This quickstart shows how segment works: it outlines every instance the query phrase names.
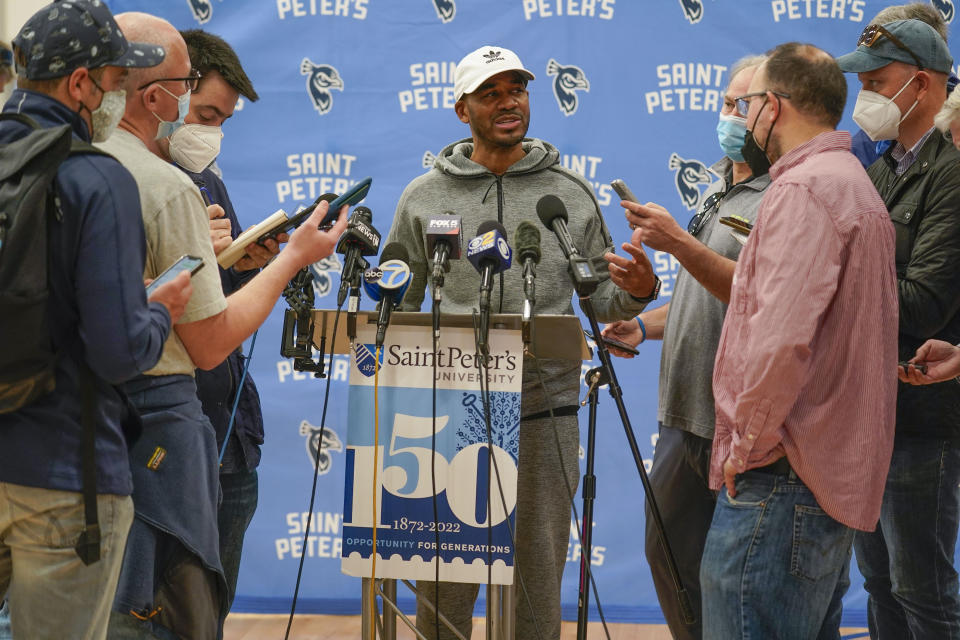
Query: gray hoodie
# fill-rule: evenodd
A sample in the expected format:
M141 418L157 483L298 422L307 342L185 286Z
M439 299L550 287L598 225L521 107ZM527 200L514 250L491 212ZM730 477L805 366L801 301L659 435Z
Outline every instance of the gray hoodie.
M448 212L462 216L464 244L475 235L480 222L495 220L504 225L512 246L518 225L526 220L540 229L542 257L536 272L536 314L572 314L573 287L567 272L567 262L553 233L543 227L535 212L539 198L550 193L560 198L568 213L568 230L582 256L597 257L611 250L612 242L590 185L581 177L558 164L559 150L542 140L527 138L522 143L526 155L499 177L470 159L474 147L471 138L452 143L442 150L430 171L412 181L401 195L387 242L399 242L407 248L414 279L401 305L404 311L418 311L423 303L432 256L426 255L425 227L430 217ZM451 262L450 272L446 275L441 308L443 313L469 313L478 306L479 274L464 256ZM540 363L553 408L578 403L580 362L544 359ZM605 268L597 270L603 281L591 299L601 322L632 318L645 307L611 282ZM520 266L516 265L495 277L490 306L493 313L521 313L524 297ZM538 381L533 361L527 357L524 362L522 416L544 411L548 407Z

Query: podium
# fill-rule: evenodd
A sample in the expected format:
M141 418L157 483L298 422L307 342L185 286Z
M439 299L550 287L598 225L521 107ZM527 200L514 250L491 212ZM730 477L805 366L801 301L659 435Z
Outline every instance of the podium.
M350 354L349 427L343 522L342 572L363 578L363 639L394 638L397 613L421 637L395 604L397 578L413 590L410 580L434 580L437 573L444 582L488 583L487 619L494 638L512 638L514 605L512 524L515 518L521 387L524 355L553 359L580 360L592 357L576 316L538 315L529 328L518 314L495 314L490 317L489 356L482 361L475 351L473 315L442 315L438 346L434 352L432 313L394 313L379 360L373 343L378 313L362 312L356 316L356 339L351 345L344 316L334 330L336 312L319 310L313 313L313 342L325 352ZM377 594L385 605L383 619L375 616ZM429 593L417 597L430 605Z
M538 358L546 358L576 360L590 360L593 356L583 334L580 320L576 316L568 315L545 314L535 316L531 345L525 345L525 351ZM346 330L346 314L342 313L336 336L332 336L336 310L314 310L313 315L314 324L313 337L315 345L327 344L326 353L330 353L329 340L333 339L333 354L349 354L351 349ZM430 329L432 325L432 315L427 312L394 312L391 316L391 326L415 326L424 328L424 344L431 344ZM491 314L490 328L520 332L522 328L521 314ZM441 328L473 328L473 319L470 314L443 314L441 318ZM376 326L378 314L372 311L362 312L358 314L357 326Z

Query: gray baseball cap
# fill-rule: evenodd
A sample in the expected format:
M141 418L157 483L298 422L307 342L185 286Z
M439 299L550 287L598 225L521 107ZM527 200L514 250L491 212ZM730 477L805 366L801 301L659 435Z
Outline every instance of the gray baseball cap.
M862 31L856 51L835 58L842 71L852 73L873 71L896 61L947 74L951 73L953 60L945 41L931 26L919 20L911 19L891 22L883 25L870 25Z

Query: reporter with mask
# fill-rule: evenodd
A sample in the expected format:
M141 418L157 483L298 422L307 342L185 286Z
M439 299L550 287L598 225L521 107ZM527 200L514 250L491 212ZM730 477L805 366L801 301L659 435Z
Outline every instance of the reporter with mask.
M187 176L170 164L169 137L182 126L200 76L191 67L186 44L176 29L165 20L143 13L118 14L117 22L128 37L147 36L166 47L167 59L150 71L131 74L124 115L117 132L104 147L134 175L140 194L148 247L146 273L148 277L183 254L200 255L207 266L194 276L194 294L182 318L167 341L159 365L124 385L144 421L144 434L131 452L135 513L110 622L111 638L167 638L171 633L193 639L219 638L229 596L220 560L217 518L219 483L215 433L196 395L195 368L212 369L229 356L267 317L290 278L303 267L329 255L346 225L345 207L331 231L317 229L328 208L322 204L296 232L274 261L228 298L224 297L209 234L209 216L199 191Z
M737 111L736 97L746 93L763 56L747 56L732 65L717 128L718 143L725 155L710 168L719 177L704 194L700 210L683 229L666 209L653 203L642 205L624 201L627 219L634 230L631 249L642 251L643 245L673 254L682 264L670 302L640 314L637 318L608 324L602 334L635 346L647 340L663 340L660 367L658 425L659 436L649 477L684 588L688 591L697 621L693 626L684 624L674 584L648 507L646 517L646 554L663 613L674 639L701 639L699 572L704 543L717 499L709 487L709 468L714 426L714 401L711 382L714 359L730 294L733 271L742 246L729 227L718 222L725 216L738 215L751 224L770 180L767 174L754 175L741 153L747 128L745 116ZM610 352L623 357L633 356L611 347Z
M219 475L222 496L218 511L219 547L231 606L235 595L244 537L258 504L258 468L264 429L259 395L242 351L238 347L221 364L210 370L197 369L195 379L203 410L215 429L218 449L222 456ZM254 103L259 97L232 47L220 37L198 29L180 32L188 48L191 65L201 76L196 90L191 93L189 110L184 119L185 124L170 136L169 151L172 159L207 196L213 252L218 255L241 233L241 227L225 185L215 164L220 151L223 124L232 117L240 96ZM229 295L243 287L279 250L279 244L288 240L285 233L276 240L267 240L264 246L252 242L246 249L247 254L230 268L218 268L224 295Z
M868 175L883 199L896 232L896 268L899 304L899 361L913 358L923 343L932 338L954 344L960 341L960 152L935 129L934 119L947 98L947 81L953 62L945 41L929 24L916 20L903 20L869 26L861 33L856 50L836 59L843 71L857 74L862 86L854 110L853 120L874 140L895 139L893 146L868 168ZM868 593L868 619L872 638L960 637L960 599L954 554L960 518L960 429L956 418L960 411L960 386L951 382L921 386L899 385L896 401L896 435L877 531L858 534L855 541L856 558Z

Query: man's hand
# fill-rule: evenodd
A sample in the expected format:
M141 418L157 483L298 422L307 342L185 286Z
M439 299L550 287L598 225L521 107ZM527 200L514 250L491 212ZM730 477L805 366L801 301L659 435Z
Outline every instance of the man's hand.
M632 261L611 252L607 253L603 256L608 262L608 268L611 279L617 286L637 298L643 298L648 296L653 292L655 280L652 266L643 249L624 242L621 248L633 257Z
M730 458L728 458L723 465L723 472L724 484L730 497L735 497L737 493L735 487L735 477L738 473L736 468Z
M916 385L930 384L947 380L960 375L960 348L949 343L939 340L927 340L917 351L915 355L909 362L918 364L922 363L927 365L927 373L925 374L911 364L905 371L902 367L898 367L898 375L901 381Z
M607 324L601 332L602 337L615 339L635 347L641 343L643 336L636 318L625 321L617 321ZM607 343L608 352L618 357L629 358L634 358L633 354L617 348Z
M302 223L291 235L288 243L281 256L288 255L300 268L314 263L330 255L334 251L337 241L347 227L347 213L350 206L344 205L341 209L335 224L329 230L323 231L319 230L318 226L328 211L329 203L324 201L319 204L307 220Z
M262 268L280 251L280 244L287 242L290 239L287 233L282 233L273 238L268 239L262 244L255 242L248 245L245 249L246 254L233 265L233 269L238 272Z
M219 204L212 204L207 207L208 216L210 220L210 236L215 255L218 255L232 243L231 230L231 224L230 220L226 218L224 209Z
M625 216L633 231L631 240L634 245L639 246L645 245L659 251L675 254L684 241L688 239L689 234L682 228L665 208L657 204L650 202L644 205L623 200L620 204L626 209Z
M172 280L157 287L149 298L147 302L158 302L164 305L167 309L171 319L171 325L175 324L183 314L192 292L191 277L189 271L183 271ZM149 284L153 280L147 280L144 285Z

